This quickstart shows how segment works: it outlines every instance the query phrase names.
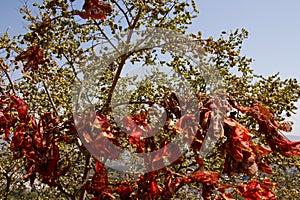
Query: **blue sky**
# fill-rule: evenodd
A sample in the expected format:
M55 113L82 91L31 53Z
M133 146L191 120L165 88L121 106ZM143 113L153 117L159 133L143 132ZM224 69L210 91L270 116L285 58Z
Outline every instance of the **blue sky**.
M300 1L296 0L281 1L277 0L225 0L206 0L202 1L198 0L197 3L200 13L199 17L194 21L193 30L200 30L206 36L219 36L222 30L234 30L237 28L246 28L249 32L249 39L245 42L243 53L248 56L254 58L255 62L253 67L257 73L264 74L271 74L279 72L283 78L295 77L299 80L300 71L298 59L300 55Z
M192 31L201 31L204 37L212 36L216 39L223 30L229 31L230 30L245 28L249 31L249 37L245 42L243 46L243 54L254 59L252 67L256 73L266 76L279 72L282 78L296 78L300 82L300 65L299 61L300 55L300 0L290 0L286 1L280 0L217 0L198 0L197 5L200 11L198 18L194 20L193 26L191 28ZM300 108L298 110L299 114L292 116L289 120L294 121L293 132L286 135L295 135L300 137ZM300 102L296 105L300 107Z
M198 0L197 5L200 11L199 17L195 19L190 31L201 31L205 37L210 36L217 38L223 30L229 31L238 28L246 28L249 32L249 39L246 40L243 47L243 54L254 59L252 67L256 73L267 76L275 73L280 72L282 78L287 78L291 77L296 78L300 81L300 69L299 65L300 51L300 0L294 0L282 1L276 0L212 0ZM1 15L0 28L1 33L5 32L7 29L11 35L25 31L22 27L22 19L17 9L23 5L20 0L1 0L0 15ZM292 117L295 124L293 132L288 134L300 136L300 114ZM75 0L81 6L84 0ZM29 5L33 3L33 0L28 0Z

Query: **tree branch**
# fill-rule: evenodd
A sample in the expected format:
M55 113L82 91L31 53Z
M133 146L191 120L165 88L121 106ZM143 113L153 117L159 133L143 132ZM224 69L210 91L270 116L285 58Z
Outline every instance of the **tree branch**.
M129 13L129 9L124 0L122 0L122 1L128 12L131 18L133 18L132 14L131 13L130 11Z
M121 54L121 53L118 49L111 41L102 29L95 19L93 19L94 22L97 27L101 33L104 37L109 43L118 53L120 56Z
M134 29L141 15L142 10L142 6L140 6L139 9L138 13L133 22L129 27L129 29Z
M79 191L82 190L82 191L79 196L80 196L79 199L80 200L84 200L86 195L86 192L84 186L88 180L90 169L89 169L91 154L89 153L87 154L85 154L85 165L83 177L83 181L82 186L79 190Z
M60 191L64 194L65 194L67 198L72 200L76 200L75 196L74 198L74 195L71 194L64 189L59 182L58 180L57 188L60 190L58 191Z
M116 86L122 70L124 65L125 65L126 59L130 56L126 55L122 55L124 56L121 56L121 60L119 66L115 75L114 78L112 85L108 94L108 98L107 98L106 102L100 111L100 113L104 113L108 111L110 102L111 102L111 100L114 90Z
M48 97L55 112L57 116L59 116L58 111L53 101L51 94L50 94L46 84L43 80L42 82L44 87L46 91Z
M128 25L129 27L130 25L130 21L126 13L122 7L121 7L117 1L113 0L112 1L113 4L114 2L115 6L116 4L119 9L123 14L125 18Z
M163 21L172 9L174 8L175 4L175 2L171 8L170 8L169 12L167 12L156 26L156 27L160 27L159 26ZM151 34L147 34L149 35L135 45L134 50L136 48L144 42ZM155 30L156 29L152 29L150 33L153 33ZM136 25L135 23L134 27Z
M5 70L4 66L4 62L2 59L0 64L1 68L4 72L7 78L8 79L11 86L11 88L14 94L16 94L15 87L14 89L14 85L10 76L6 70Z
M106 102L100 111L100 113L104 113L108 111L109 109L109 104L111 103L111 99L115 88L117 84L119 78L123 68L125 64L127 59L131 54L126 53L128 54L121 55L121 53L113 46L117 51L121 57L121 61L120 62L116 73L114 77L114 79L112 85L108 94L108 98L107 98ZM128 44L129 44L133 33L133 29L134 29L139 19L142 12L142 7L140 7L139 11L133 23L130 27L130 29L131 29L127 38L125 52L127 52L128 48ZM109 43L113 45L111 42L104 33L104 37L106 37L107 38ZM99 27L99 30L103 32L101 28ZM96 25L100 26L98 24Z
M67 56L63 51L62 53L63 55L71 67L74 75L78 82L79 81L81 84L81 80L78 78L77 73L76 71L73 63Z

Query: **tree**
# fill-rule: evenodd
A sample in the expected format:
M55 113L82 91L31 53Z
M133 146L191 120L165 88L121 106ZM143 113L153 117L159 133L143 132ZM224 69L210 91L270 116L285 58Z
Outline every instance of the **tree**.
M7 198L117 199L157 199L186 198L186 190L191 198L218 199L271 199L287 197L286 189L291 193L291 186L283 182L281 169L294 166L299 169L300 142L292 142L286 139L281 131L291 131L291 124L282 120L296 110L294 102L298 101L300 88L296 79L281 80L278 74L266 78L255 74L250 67L252 60L240 55L243 40L248 36L247 31L223 32L219 39L201 38L201 33L187 34L186 29L198 12L194 1L109 1L87 0L83 1L45 0L41 5L34 3L37 15L32 12L26 3L20 11L27 23L28 30L26 34L10 38L6 32L1 38L1 69L0 132L3 137L1 159L3 164L1 171L2 197ZM138 76L121 77L122 70L132 64L143 69L147 66L160 66L145 72L141 84L128 89L127 84L135 85ZM112 163L119 158L126 149L128 153L128 160L142 160L143 171L138 166L124 173ZM163 124L157 129L162 118L154 118L154 111L163 116ZM160 70L165 67L174 71L173 76ZM298 191L294 191L293 198L299 197ZM123 104L128 107L128 111L120 108ZM300 181L294 176L293 184ZM231 73L231 69L237 69L238 73ZM11 77L14 72L18 78ZM82 8L77 6L82 3Z

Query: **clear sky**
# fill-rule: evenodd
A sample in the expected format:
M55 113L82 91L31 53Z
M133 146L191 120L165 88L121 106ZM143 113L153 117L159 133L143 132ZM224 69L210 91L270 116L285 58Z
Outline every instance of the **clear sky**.
M291 77L296 78L300 81L300 64L298 60L300 57L300 1L298 0L203 0L197 0L197 4L200 11L199 17L195 20L190 30L195 31L201 31L205 37L210 36L217 38L223 30L229 31L238 28L246 28L249 32L249 39L246 40L243 47L243 54L255 60L252 66L256 73L267 76L275 73L280 72L282 78L287 78ZM8 29L10 34L14 34L23 32L21 15L18 12L18 8L22 6L21 0L1 0L0 13L1 18L0 25L0 32L3 33ZM300 114L292 117L295 124L293 132L288 134L300 136ZM82 5L84 0L75 0L76 4ZM32 4L35 0L28 0L28 4Z
M200 11L198 18L194 20L191 30L196 31L201 31L204 37L212 36L216 39L223 30L229 31L230 30L245 28L249 31L249 37L245 42L243 46L243 54L254 59L252 67L256 73L266 76L280 72L281 78L296 78L300 82L300 65L299 61L300 57L300 0L289 0L285 1L281 0L198 0L197 5ZM289 120L294 121L293 132L286 135L295 135L300 137L300 109L299 107L297 116L292 116ZM300 107L300 102L296 105Z

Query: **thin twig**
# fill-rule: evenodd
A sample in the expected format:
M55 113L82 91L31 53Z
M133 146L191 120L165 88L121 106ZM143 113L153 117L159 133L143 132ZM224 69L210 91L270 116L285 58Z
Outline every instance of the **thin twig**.
M10 76L6 70L5 69L3 63L3 62L2 60L0 64L1 66L1 67L9 81L10 82L11 88L14 94L16 94L16 92L14 86L14 85Z
M97 22L96 20L93 20L95 24L101 33L104 37L115 50L117 51L120 56L121 54L121 53L118 49L111 41L105 33Z
M130 21L126 13L123 9L119 4L117 1L113 0L112 0L112 4L113 2L116 6L117 4L117 6L123 14L127 22L128 26L130 26Z
M130 11L129 10L129 9L124 0L122 0L122 1L128 12L131 18L133 18L133 17Z
M165 20L167 16L175 6L176 4L175 2L171 7L169 11L167 12L156 26L156 27L160 27L158 26Z
M77 81L81 83L81 80L78 78L77 73L74 66L73 62L70 60L69 59L65 53L63 51L62 53L63 55L71 67L74 75L77 80Z
M42 82L46 91L48 97L55 112L57 116L59 116L58 111L53 101L51 94L50 94L46 84L43 80Z

